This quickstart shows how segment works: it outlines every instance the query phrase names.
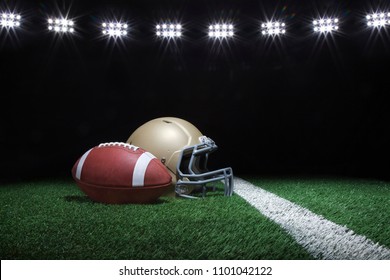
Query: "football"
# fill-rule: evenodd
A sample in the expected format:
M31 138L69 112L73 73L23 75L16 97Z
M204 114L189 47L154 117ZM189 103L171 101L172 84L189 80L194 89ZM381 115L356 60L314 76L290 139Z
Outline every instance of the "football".
M155 156L139 147L125 143L119 142L110 142L101 144L92 148L86 152L77 160L72 169L72 175L76 183L83 192L93 201L111 204L140 203L152 203L165 193L172 183L172 179L166 168Z

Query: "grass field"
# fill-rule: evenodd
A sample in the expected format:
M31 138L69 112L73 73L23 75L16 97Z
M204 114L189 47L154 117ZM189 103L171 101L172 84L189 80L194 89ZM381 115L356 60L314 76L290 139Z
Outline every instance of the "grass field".
M345 178L265 178L249 176L242 178L262 188L308 209L315 213L323 216L327 219L341 225L345 225L359 234L363 235L380 244L390 247L390 183L377 180Z
M204 199L192 200L185 199L163 198L156 204L148 205L106 205L90 201L78 188L72 180L47 180L1 185L0 190L0 241L0 259L7 259L186 259L190 260L197 259L311 259L312 257L293 240L284 230L251 207L240 197L236 195L230 198L224 197L220 191Z
M205 199L192 200L163 197L156 204L142 205L106 205L93 202L81 192L74 182L70 180L48 180L13 183L0 186L0 259L175 259L308 259L313 259L286 231L261 214L238 195L228 198L224 197L221 190L213 194L209 193ZM254 184L306 208L338 224L343 225L385 246L390 247L390 183L374 180L342 178L276 178L242 177Z

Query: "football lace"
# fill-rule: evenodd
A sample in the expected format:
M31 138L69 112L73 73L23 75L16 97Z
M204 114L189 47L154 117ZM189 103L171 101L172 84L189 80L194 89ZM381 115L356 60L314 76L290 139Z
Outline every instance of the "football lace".
M140 148L138 147L127 143L121 142L110 142L106 143L103 143L98 146L99 147L100 147L117 146L127 148L135 151Z

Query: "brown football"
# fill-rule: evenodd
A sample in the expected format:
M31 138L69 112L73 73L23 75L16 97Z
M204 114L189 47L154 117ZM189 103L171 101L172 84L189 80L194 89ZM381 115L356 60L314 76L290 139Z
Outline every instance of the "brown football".
M138 203L152 203L165 193L172 183L172 178L163 164L152 154L138 147L125 143L117 142L99 144L86 152L77 160L72 169L72 175L77 184L84 193L93 201L111 204Z

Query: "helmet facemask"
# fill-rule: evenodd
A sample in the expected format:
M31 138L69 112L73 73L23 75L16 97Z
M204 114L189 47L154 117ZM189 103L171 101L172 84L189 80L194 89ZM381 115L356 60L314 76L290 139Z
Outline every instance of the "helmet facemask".
M209 171L207 167L209 154L219 149L213 140L205 136L201 136L199 139L200 143L193 146L190 146L183 148L177 164L177 173L178 179L176 185L176 193L180 196L193 198L194 196L188 195L195 190L201 190L203 198L205 195L208 187L206 185L211 182L221 181L225 184L224 192L225 196L231 196L233 193L233 171L230 167L217 170Z

